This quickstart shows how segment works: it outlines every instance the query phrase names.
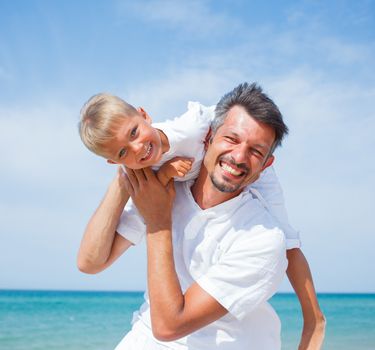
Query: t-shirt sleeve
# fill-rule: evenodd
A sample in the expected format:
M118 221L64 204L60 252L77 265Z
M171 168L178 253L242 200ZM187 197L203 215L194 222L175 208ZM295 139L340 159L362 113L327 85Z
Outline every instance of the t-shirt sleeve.
M270 213L281 225L286 238L287 249L299 248L301 244L299 232L290 225L287 212L282 188L272 165L263 171L259 179L252 184L250 186L254 193Z
M285 274L287 263L285 248L285 239L283 233L277 228L272 229L258 228L261 232L254 238L247 230L241 239L236 240L229 250L223 254L219 261L208 270L204 275L197 279L197 283L208 293L213 297L231 313L235 317L240 320L257 306L266 301L276 292Z
M204 137L208 131L212 121L215 115L215 105L207 107L198 102L188 101L188 111L182 116L181 121L184 122L184 121L196 127L198 123L198 126L205 132Z
M180 116L162 123L154 123L153 126L161 130L167 135L170 145L170 150L163 155L161 160L152 168L156 170L165 162L177 156L194 158L194 162L191 170L182 178L176 177L175 181L186 181L197 178L204 154L204 142L215 114L215 106L206 107L198 102L188 102L187 111Z
M146 233L146 227L142 217L139 213L137 209L130 198L124 209L123 213L121 215L119 223L117 227L116 231L125 238L134 244L139 244L142 240Z

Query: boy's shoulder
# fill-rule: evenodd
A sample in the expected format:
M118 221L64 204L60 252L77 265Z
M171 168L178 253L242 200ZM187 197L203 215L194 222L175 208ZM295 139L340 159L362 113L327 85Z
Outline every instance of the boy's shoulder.
M187 105L187 111L181 115L174 118L175 119L168 120L159 124L166 125L170 125L178 128L182 128L184 130L192 128L196 129L198 127L208 128L210 125L214 117L215 106L208 107L198 102L189 101Z
M214 112L215 106L207 107L197 102L189 102L187 106L188 108L186 112L176 118L153 124L154 127L164 132L170 142L171 148L178 147L187 143L190 147L194 147L197 143L201 143L203 142L208 131L212 120L214 116Z

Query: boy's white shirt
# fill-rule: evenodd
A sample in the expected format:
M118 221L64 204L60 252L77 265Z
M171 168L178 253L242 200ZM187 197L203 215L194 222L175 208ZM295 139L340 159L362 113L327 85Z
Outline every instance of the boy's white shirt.
M206 107L198 102L188 102L188 109L186 113L174 119L159 123L153 123L153 127L159 129L167 136L170 146L169 151L163 154L162 159L152 167L156 171L162 164L171 159L178 156L183 157L194 158L192 169L182 178L175 178L175 181L186 181L197 177L205 153L204 148L204 142L210 126L215 114L215 106ZM247 188L260 200L263 205L280 224L286 238L286 245L287 249L299 248L301 244L299 236L299 232L292 228L289 222L284 200L283 192L273 167L271 166L264 170L259 179ZM123 230L122 226L127 225L128 233L132 226L131 220L137 220L132 214L125 222L121 220L118 227L118 233ZM133 243L138 244L142 239L144 234L135 231L131 237L125 237ZM138 227L138 223L134 222L134 227Z

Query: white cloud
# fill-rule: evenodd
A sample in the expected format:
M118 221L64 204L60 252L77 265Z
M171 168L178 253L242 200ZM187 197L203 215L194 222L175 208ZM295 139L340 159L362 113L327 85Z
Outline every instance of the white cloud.
M5 80L7 81L11 79L11 75L9 71L8 71L3 67L0 66L0 80Z
M330 37L325 39L321 39L320 46L320 51L325 53L327 61L333 64L350 65L359 64L363 64L371 60L373 56L374 47L370 45L361 44L357 43L348 43L333 37Z
M23 183L49 187L54 186L56 182L61 181L66 184L73 184L84 179L78 178L83 162L95 157L90 155L89 151L85 149L80 140L77 127L78 117L78 111L70 109L61 101L53 106L49 104L37 106L22 106L10 108L4 108L0 110L0 152L3 164L7 165L3 168L2 175ZM84 181L92 184L92 176Z
M118 5L120 10L126 15L130 11L146 21L158 23L168 28L172 28L176 30L205 37L209 35L215 35L215 33L228 33L235 29L242 27L242 25L238 19L234 20L226 14L215 11L210 7L210 1L200 0L179 1L167 0L141 0L143 1L129 2L118 1Z
M125 89L122 96L135 105L143 105L157 121L184 112L187 100L198 100L206 104L213 104L226 92L242 81L258 81L281 108L291 129L291 133L282 149L278 151L276 163L284 188L292 221L302 230L303 249L308 253L319 287L322 280L327 290L350 290L350 283L356 284L356 291L374 289L373 281L366 282L359 272L371 254L373 226L370 220L375 192L373 180L375 172L372 151L375 147L375 121L373 107L375 92L372 82L374 77L373 44L363 45L325 34L317 21L314 31L309 31L312 23L276 33L271 27L252 28L242 33L244 39L236 46L211 45L210 51L193 45L178 65L166 68L164 77L151 79L140 74L139 85L132 83L131 90ZM1 233L9 235L0 246L7 246L6 242L11 242L15 250L21 238L24 255L33 247L36 253L49 246L57 255L56 264L65 278L61 285L70 280L71 267L81 232L89 215L97 205L114 171L104 161L89 153L80 142L76 126L79 111L70 107L69 101L60 100L54 103L0 107L0 153L2 161L2 174L0 210L6 219L2 221ZM219 33L227 30L227 24L234 21L227 15L214 12L206 1L177 2L155 1L127 2L122 11L131 11L146 21L189 34L203 35ZM330 279L329 267L333 252L341 264L336 268L337 274L350 275L351 279ZM9 248L1 262L14 261L13 273L27 275ZM35 263L35 271L51 258L51 254ZM303 23L307 18L296 12L292 21ZM70 253L58 254L59 247L65 245ZM0 68L0 79L8 73ZM111 278L117 282L120 270ZM70 268L63 270L68 259ZM79 281L80 277L74 275L73 280ZM6 280L12 283L12 275Z
M217 75L217 70L208 66L200 68L190 68L186 67L176 71L171 71L164 79L144 82L137 86L133 86L132 90L124 94L133 104L145 106L156 121L176 116L185 112L188 100L197 100L206 104L212 104L216 103L223 93L234 86L240 78L240 72L231 69L223 70Z

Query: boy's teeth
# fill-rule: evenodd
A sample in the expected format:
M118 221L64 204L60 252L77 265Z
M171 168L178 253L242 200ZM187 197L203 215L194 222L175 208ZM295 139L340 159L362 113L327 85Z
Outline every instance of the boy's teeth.
M221 166L223 169L233 175L238 176L242 174L242 172L236 170L231 167L227 164L226 163L222 163Z
M148 148L145 155L142 159L144 159L148 157L151 151L152 147L151 142L148 146Z

